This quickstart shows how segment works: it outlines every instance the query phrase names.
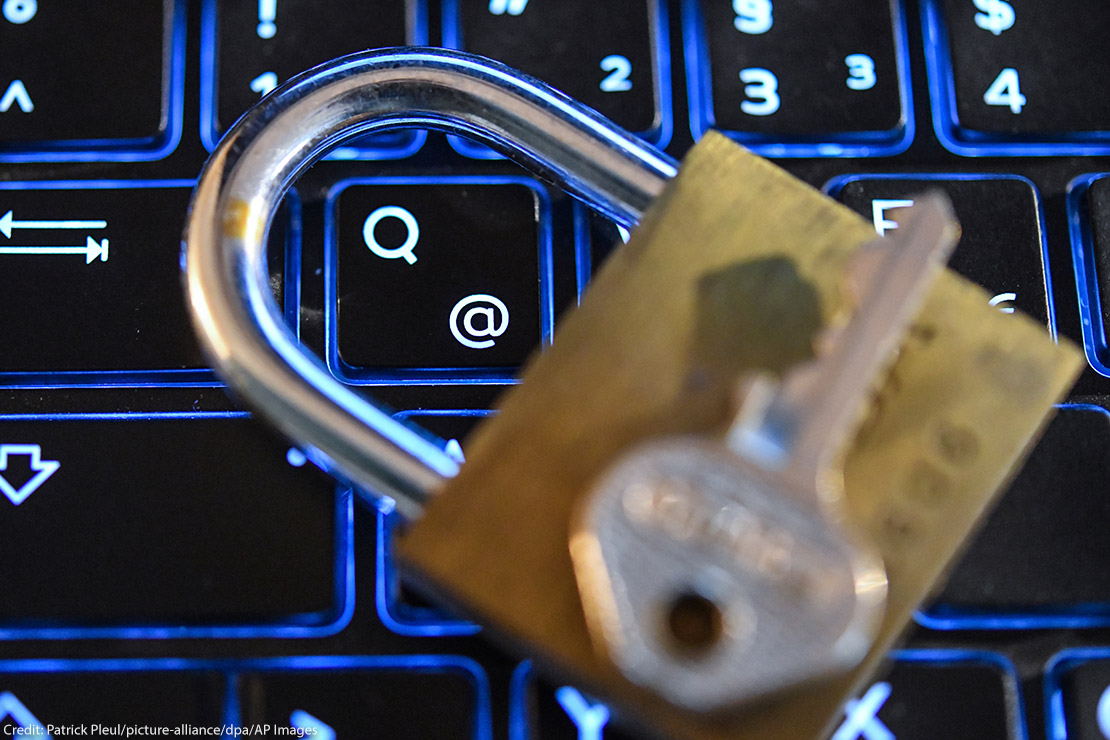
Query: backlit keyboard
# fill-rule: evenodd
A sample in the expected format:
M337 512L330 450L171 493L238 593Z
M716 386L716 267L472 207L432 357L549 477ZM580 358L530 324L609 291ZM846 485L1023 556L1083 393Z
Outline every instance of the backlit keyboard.
M244 109L313 64L368 47L430 43L493 56L551 83L678 157L712 127L775 161L889 233L915 194L934 188L950 195L964 230L952 267L987 290L997 311L1021 310L1083 346L1089 366L1026 464L885 671L844 708L834 740L1110 740L1110 55L1110 5L1072 0L865 0L817 3L800 0L338 0L2 0L0 8L0 567L0 730L83 726L91 736L118 736L128 727L202 728L226 736L266 727L266 735L453 740L624 740L640 737L583 690L547 681L526 657L509 655L486 641L477 626L433 606L408 587L389 550L397 518L328 478L229 399L192 338L181 285L180 241L189 194L207 155ZM465 461L468 432L485 417L528 355L551 344L561 319L623 234L616 226L472 141L414 130L351 141L302 176L278 213L269 240L270 284L287 323L341 381L371 393Z

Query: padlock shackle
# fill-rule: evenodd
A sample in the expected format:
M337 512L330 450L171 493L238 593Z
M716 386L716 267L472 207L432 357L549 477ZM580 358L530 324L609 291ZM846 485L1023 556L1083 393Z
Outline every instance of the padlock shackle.
M304 349L286 325L270 291L265 246L273 214L297 176L344 141L374 132L420 126L476 138L627 226L634 225L678 168L673 159L543 83L496 62L470 54L440 49L408 48L365 52L336 59L295 77L257 103L230 130L208 160L193 194L184 239L185 280L191 314L202 346L218 372L236 394L298 444L315 463L368 493L390 497L405 518L418 518L428 498L458 469L457 463L434 444L391 417L389 411L339 382L319 359Z

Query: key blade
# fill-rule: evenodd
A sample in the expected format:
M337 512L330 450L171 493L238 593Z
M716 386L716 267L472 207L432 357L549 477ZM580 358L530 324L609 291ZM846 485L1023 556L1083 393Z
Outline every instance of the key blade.
M892 362L934 279L939 275L957 241L959 229L947 198L936 192L917 198L898 231L864 245L852 259L845 276L856 303L847 322L820 337L823 348L815 359L786 373L769 403L765 393L756 410L743 405L727 438L735 453L810 485L846 445L865 407L864 403Z

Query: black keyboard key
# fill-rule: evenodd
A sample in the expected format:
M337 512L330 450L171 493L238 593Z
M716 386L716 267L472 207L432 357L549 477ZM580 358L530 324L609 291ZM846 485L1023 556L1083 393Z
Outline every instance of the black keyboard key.
M392 556L392 533L399 522L396 514L379 510L376 547L376 602L379 618L391 631L408 636L433 636L470 635L481 631L477 625L458 618L429 603L407 588ZM394 418L413 424L439 437L446 453L460 463L465 462L464 441L478 424L496 412L486 410L415 410L395 413Z
M239 676L240 726L255 726L316 728L316 738L426 738L438 740L488 740L491 730L488 680L482 669L465 657L437 656L300 659L301 670L253 672Z
M511 740L636 740L637 735L624 730L613 722L609 709L595 699L573 687L567 686L553 686L535 677L531 661L520 664L515 673L512 681Z
M335 484L244 417L216 415L192 418L154 417L141 419L95 416L56 419L0 417L0 561L6 565L0 587L0 637L63 636L118 629L155 634L309 634L333 629L349 616L349 497L335 493Z
M1049 676L1051 683L1050 692L1060 691L1049 706L1053 714L1051 720L1056 730L1054 737L1072 740L1106 740L1110 735L1110 653L1104 648L1097 648L1085 651L1076 651L1059 656L1053 663Z
M0 5L0 45L4 50L0 74L0 160L57 159L158 159L169 153L180 139L184 72L184 2L117 0L89 3L66 3L11 0Z
M857 699L848 703L831 740L936 740L1013 740L1022 737L1016 699L1017 683L1010 667L999 656L960 654L938 651L908 651L901 653L886 674ZM513 680L513 740L633 740L644 736L615 722L604 704L569 686L554 687L534 677L529 662L520 665Z
M1017 681L1012 666L1001 657L988 654L964 654L939 651L906 651L899 654L886 676L873 684L858 698L845 704L843 721L831 736L830 740L937 740L1017 740L1026 736L1021 720Z
M551 329L552 313L549 218L546 194L536 183L522 179L454 178L445 183L429 179L359 181L342 184L334 192L328 248L332 279L328 280L329 365L340 378L353 382L375 379L509 377Z
M124 736L116 728L169 728L192 727L217 728L224 725L223 707L226 687L224 678L213 672L143 669L150 661L131 661L129 669L117 664L107 667L105 661L18 661L18 671L11 671L0 662L0 736L34 738L77 736L95 737ZM23 728L22 735L16 735L17 728ZM57 727L48 734L44 730Z
M1106 28L1110 28L1110 6L1078 0L1044 3L1015 0L928 0L926 11L933 103L937 108L938 133L948 148L962 154L1110 153L1110 102L1103 93L1103 82L1110 77L1110 60L1104 52Z
M635 0L618 6L586 0L530 3L526 0L445 0L444 44L493 58L541 79L596 110L628 130L639 133L652 142L665 146L671 135L671 110L666 11L660 0ZM461 147L465 153L481 156L488 150L464 143Z
M893 155L905 149L914 135L908 88L903 78L907 43L898 1L868 0L847 5L784 0L737 0L731 3L718 0L685 0L685 29L692 130L698 139L710 128L721 129L764 155L825 156Z
M1037 447L949 577L934 606L918 619L928 626L951 628L1056 626L1106 622L1110 614L1110 555L1106 547L1105 523L1110 517L1110 500L1101 495L1110 476L1110 413L1093 406L1067 406L1060 408Z
M196 343L182 288L180 255L183 224L192 186L192 181L132 182L106 183L3 183L0 191L0 314L19 319L5 322L0 357L0 381L62 386L71 383L211 377L208 372L197 373L207 363ZM286 218L278 217L271 235L276 247L270 250L272 283L282 286Z
M244 111L270 91L298 73L336 57L372 48L428 44L424 0L270 0L231 3L208 0L204 6L202 81L202 135L209 150ZM422 145L423 133L403 132L363 138L346 151L353 155L356 149L369 156L379 158L408 156Z
M951 268L987 289L992 294L991 303L1002 311L1012 313L1015 307L1052 327L1051 300L1045 270L1045 247L1038 194L1032 183L1023 178L1001 175L916 177L853 176L834 183L832 189L838 199L873 222L879 234L897 228L897 209L912 204L912 197L931 189L941 189L951 199L962 230L961 240L948 264Z
M1107 330L1110 325L1110 176L1100 174L1081 177L1073 183L1069 195L1069 207L1071 211L1073 251L1082 318L1082 334L1089 365L1103 376L1110 376L1110 347Z

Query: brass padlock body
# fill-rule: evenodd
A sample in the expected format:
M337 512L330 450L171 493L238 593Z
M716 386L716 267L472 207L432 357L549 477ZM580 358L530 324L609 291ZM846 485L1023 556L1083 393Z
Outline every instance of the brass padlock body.
M653 732L685 740L794 740L823 737L844 701L862 686L909 623L913 611L939 582L999 489L1005 484L1081 366L1082 356L1068 343L1055 344L1043 327L1022 315L997 312L982 289L948 271L937 280L844 462L845 504L852 522L878 545L890 583L887 609L877 642L862 664L849 674L808 685L740 711L707 715L681 710L625 679L590 638L567 543L581 496L619 453L654 436L692 434L720 437L733 417L737 382L753 371L779 372L811 355L815 332L844 309L838 283L851 252L875 236L870 224L846 208L720 136L710 135L690 151L681 169L632 236L598 274L580 306L561 323L554 346L531 361L522 384L504 395L496 416L467 441L467 463L398 539L397 551L407 575L561 677L597 694Z

